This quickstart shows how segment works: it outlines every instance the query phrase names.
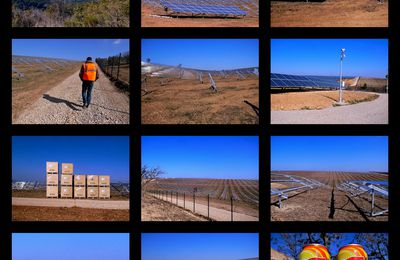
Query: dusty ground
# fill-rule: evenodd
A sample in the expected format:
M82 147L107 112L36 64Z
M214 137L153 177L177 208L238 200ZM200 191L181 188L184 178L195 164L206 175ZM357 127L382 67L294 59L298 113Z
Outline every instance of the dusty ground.
M185 210L172 204L152 197L146 194L142 200L141 211L141 217L142 221L207 221L207 219L196 215L187 210Z
M258 107L258 78L254 77L241 80L233 79L215 79L218 90L217 94L211 91L208 81L201 85L198 80L172 79L164 86L160 86L160 79L156 78L150 78L147 82L147 88L142 84L142 123L145 124L258 124L258 117L251 107L242 101L247 100L254 105ZM147 92L143 91L146 88Z
M12 197L16 197L33 198L46 198L46 191L43 189L44 190L25 191L12 191ZM111 196L110 200L129 200L129 198L124 196L119 195L121 194L116 194L111 191Z
M61 208L41 207L19 206L12 206L12 220L15 221L129 221L129 210L114 210L94 209L72 208Z
M334 102L338 102L339 98L339 91L307 91L303 92L291 92L283 93L271 94L271 110L315 110L327 108L332 107ZM343 98L345 102L350 104L354 104L367 101L371 101L379 97L379 95L372 93L365 92L361 92L343 91Z
M321 2L313 2L307 3L304 1L297 2L285 1L271 1L271 27L388 27L388 2L381 4L376 0L357 0L353 1L343 0L328 0Z
M12 117L14 121L26 108L30 106L46 92L76 72L80 67L80 62L75 64L69 64L63 68L58 68L57 70L50 72L43 71L43 64L25 65L27 64L13 64L13 67L24 73L25 77L21 78L15 72L12 76Z
M376 173L372 174L358 173L330 172L287 172L284 174L291 174L314 179L326 184L326 186L306 191L298 191L289 193L289 200L283 200L283 207L279 208L277 203L278 197L271 197L271 220L274 221L388 221L388 215L370 217L369 213L371 206L368 195L364 195L356 197L351 197L349 193L338 190L335 186L345 180L388 180L387 174L380 174ZM388 207L388 200L377 196L375 198L376 210L383 209ZM282 186L274 188L283 188L284 184L279 184Z
M165 15L164 11L160 9L150 7L142 4L141 19L141 23L142 27L259 27L259 21L258 17L254 16L248 16L244 18L187 18L183 17L177 18L173 18Z
M372 101L349 105L325 108L320 110L295 110L285 111L281 110L271 111L271 124L388 124L389 118L388 114L389 110L389 100L387 94L379 94L378 98Z
M129 124L129 96L125 93L117 89L103 73L99 70L100 78L95 83L92 94L92 101L90 106L87 110L82 108L81 88L82 84L78 76L79 70L74 73L74 74L55 85L50 89L41 89L41 97L29 106L23 103L14 104L13 99L13 107L18 106L17 111L25 110L17 117L13 116L12 124Z

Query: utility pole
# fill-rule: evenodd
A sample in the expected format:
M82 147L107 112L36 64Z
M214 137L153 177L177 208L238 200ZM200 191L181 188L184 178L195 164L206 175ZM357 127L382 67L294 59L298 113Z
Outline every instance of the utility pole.
M340 80L339 97L339 104L343 104L343 89L342 91L343 85L343 60L345 57L345 49L343 48L341 49L340 66Z

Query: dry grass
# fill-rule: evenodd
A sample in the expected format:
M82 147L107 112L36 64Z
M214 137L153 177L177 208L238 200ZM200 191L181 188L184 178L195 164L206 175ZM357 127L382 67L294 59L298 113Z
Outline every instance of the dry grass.
M71 208L42 207L22 206L12 206L12 220L15 221L129 221L129 210L111 210L99 209Z
M308 3L302 2L278 1L271 1L271 27L388 27L388 0L383 4L379 4L378 0L358 0L354 1L342 0L329 0L321 2L312 2Z
M23 111L28 108L47 91L55 86L74 73L79 69L80 63L67 65L63 68L59 67L54 71L47 71L43 69L43 64L26 65L20 64L13 66L24 74L24 78L19 78L15 75L12 75L12 119L15 120L21 113Z
M207 219L200 216L194 214L190 212L165 201L159 200L149 195L145 195L142 199L141 210L142 218L141 216L142 221L207 221Z
M271 94L271 110L289 110L322 109L332 107L334 103L339 100L339 91L307 91L305 92L291 92L287 93ZM343 98L346 103L353 104L361 102L371 101L379 97L379 95L371 93L364 92L360 92L344 91Z
M244 18L183 18L179 18L163 17L160 15L166 15L164 11L160 9L154 8L144 5L142 5L141 20L142 27L259 27L259 18L256 16L248 16Z
M142 123L147 124L258 124L258 117L249 105L246 104L242 101L247 100L258 107L258 78L254 77L241 80L233 79L229 79L215 78L218 89L216 94L209 89L210 85L207 80L202 85L198 80L182 79L170 79L166 85L161 86L159 78L149 78L147 82L146 87L142 85L142 90L147 89L142 94Z
M129 80L129 75L130 69L129 64L125 65L121 65L119 73L119 80L123 81L124 82L129 85L130 79Z

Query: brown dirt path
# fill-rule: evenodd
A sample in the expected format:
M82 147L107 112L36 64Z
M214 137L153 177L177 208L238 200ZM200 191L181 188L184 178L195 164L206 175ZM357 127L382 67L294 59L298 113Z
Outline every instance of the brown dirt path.
M13 120L13 124L129 124L129 96L117 89L105 75L100 71L100 78L95 84L93 89L91 106L87 109L82 109L81 88L81 82L79 78L79 71L78 71L63 81L53 88L43 94L43 96L35 102L30 107L26 108L16 120Z

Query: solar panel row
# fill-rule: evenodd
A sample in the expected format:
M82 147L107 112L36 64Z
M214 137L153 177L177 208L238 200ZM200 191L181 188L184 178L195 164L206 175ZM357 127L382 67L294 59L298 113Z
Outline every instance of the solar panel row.
M164 7L169 9L174 12L178 13L201 14L224 15L230 15L245 16L246 12L237 7L233 6L201 5L182 4L178 4L166 2L165 1L161 3Z
M335 88L339 87L339 78L335 77L319 76L305 76L291 75L283 74L271 73L271 87L308 87L331 88Z

